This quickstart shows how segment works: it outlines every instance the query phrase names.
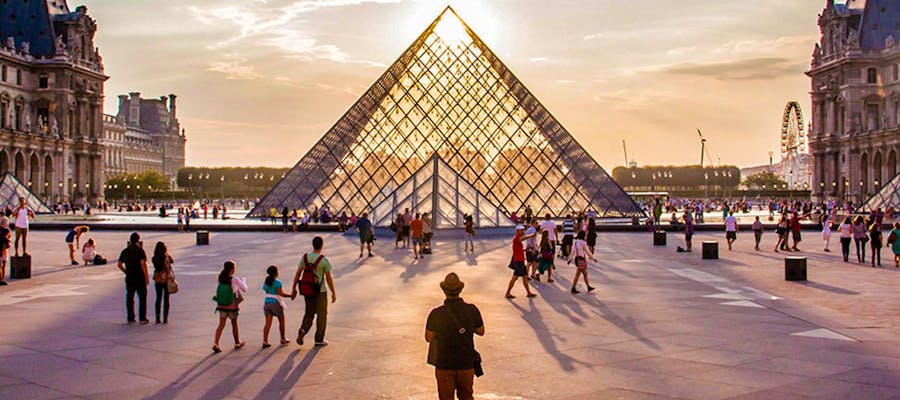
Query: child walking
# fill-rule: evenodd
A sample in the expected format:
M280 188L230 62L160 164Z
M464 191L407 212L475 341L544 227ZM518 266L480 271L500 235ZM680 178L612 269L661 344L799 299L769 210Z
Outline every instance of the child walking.
M267 267L267 275L262 288L266 295L264 303L265 324L263 332L263 341L262 348L268 348L272 346L268 341L269 332L272 324L273 317L277 317L279 322L280 343L282 346L291 342L285 337L285 321L284 312L286 306L282 298L290 298L291 294L283 292L283 283L278 279L279 273L279 268L274 265Z
M215 334L215 341L212 349L214 353L221 353L219 342L227 320L231 320L232 331L235 344L234 348L239 349L245 346L245 342L240 340L239 334L238 321L239 304L243 301L243 293L248 290L246 280L238 278L234 276L236 268L235 262L229 260L224 263L223 269L218 276L218 284L215 297L213 299L217 302L217 306L216 310L219 315L219 322Z

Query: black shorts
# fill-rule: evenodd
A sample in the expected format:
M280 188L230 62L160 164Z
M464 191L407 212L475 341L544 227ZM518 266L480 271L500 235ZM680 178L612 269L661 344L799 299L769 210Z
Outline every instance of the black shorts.
M800 241L801 239L801 232L799 231L792 231L792 236L794 241Z
M402 236L405 237L409 237L410 235L410 226L403 226L402 229Z
M726 239L729 239L736 240L736 232L731 231L727 231L729 232L726 232Z
M685 233L685 238L688 242L689 241L692 239L693 233Z
M533 251L530 250L525 252L527 262L530 263L537 261L537 252Z
M520 261L513 261L513 272L514 276L526 276L527 274L527 270L524 262Z

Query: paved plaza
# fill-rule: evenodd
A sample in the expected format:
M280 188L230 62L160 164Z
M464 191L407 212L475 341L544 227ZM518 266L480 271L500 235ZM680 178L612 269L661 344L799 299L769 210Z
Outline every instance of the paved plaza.
M68 268L63 232L35 231L30 238L36 276L0 289L0 399L173 399L436 399L433 369L425 363L427 346L423 339L425 316L444 299L438 284L448 272L456 271L467 284L462 296L482 309L487 335L475 338L487 374L475 382L477 399L900 399L900 275L887 251L883 269L839 262L839 253L823 253L818 233L806 232L801 248L809 259L809 282L784 282L783 254L753 251L751 234L742 233L734 251L727 251L720 233L699 233L694 240L719 239L721 260L701 260L701 252L675 253L681 235L669 234L669 247L653 247L648 233L601 233L597 258L589 271L595 293L569 294L573 268L559 263L556 284L536 284L537 298L527 300L519 284L514 301L502 298L510 275L508 239L484 239L477 241L477 255L466 255L460 242L438 238L434 253L417 263L408 250L394 250L388 239L378 240L375 258L359 259L355 236L327 233L325 252L333 261L337 300L329 309L328 347L315 349L308 344L260 349L263 321L261 284L268 264L282 266L282 280L289 282L301 253L309 249L313 234L253 233L213 233L211 246L195 247L193 233L144 232L143 241L148 251L158 239L167 242L182 289L173 299L169 325L126 325L122 274L113 265ZM225 259L234 259L251 286L239 320L246 348L232 351L227 330L223 336L223 354L210 352L216 321L212 300L216 276ZM129 232L91 232L100 253L114 260L125 243ZM304 304L299 300L288 304L288 337L294 339ZM767 234L763 247L772 248L775 234ZM276 328L269 339L277 344Z

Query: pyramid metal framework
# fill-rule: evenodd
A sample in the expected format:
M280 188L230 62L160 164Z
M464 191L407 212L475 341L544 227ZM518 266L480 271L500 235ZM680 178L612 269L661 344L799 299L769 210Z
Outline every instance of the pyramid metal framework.
M49 214L53 211L37 196L33 192L10 173L6 172L0 180L0 207L4 208L8 207L14 210L19 204L19 197L25 198L26 206L38 214Z
M439 156L435 154L412 176L372 209L371 220L377 225L384 226L389 225L399 214L399 210L405 206L422 213L427 213L431 215L433 227L440 229L460 226L463 222L466 214L471 215L476 226L489 227L512 226L512 222L501 208L495 205L462 177Z
M602 217L627 217L643 215L642 210L462 20L451 8L447 7L390 67L257 205L247 218L267 216L272 208L311 210L315 207L326 207L333 212L368 212L386 200L435 155L506 216L529 205L537 215L550 214L555 217L587 209L595 211ZM397 203L395 211L414 205ZM458 192L473 204L476 200Z
M872 211L878 209L886 210L892 208L896 211L900 211L900 173L891 179L880 189L867 200L863 205L862 209Z

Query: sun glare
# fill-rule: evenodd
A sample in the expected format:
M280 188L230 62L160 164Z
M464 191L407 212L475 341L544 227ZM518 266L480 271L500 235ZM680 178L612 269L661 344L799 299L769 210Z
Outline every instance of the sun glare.
M403 30L406 38L414 38L419 34L449 5L470 28L483 40L489 45L497 44L503 29L502 23L498 23L503 18L498 18L497 13L490 3L482 0L451 0L449 1L425 1L410 3L411 9L408 17L405 21ZM458 19L450 13L443 17L448 20L436 27L442 37L448 40L463 40L468 41L468 37L463 27L459 21L448 21Z

